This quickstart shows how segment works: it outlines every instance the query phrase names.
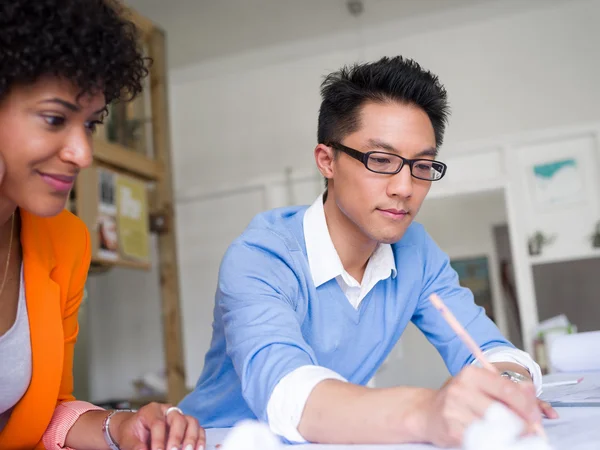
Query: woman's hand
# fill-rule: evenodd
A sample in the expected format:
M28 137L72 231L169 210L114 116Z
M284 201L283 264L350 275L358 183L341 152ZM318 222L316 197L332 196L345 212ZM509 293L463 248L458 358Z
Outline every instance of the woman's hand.
M116 414L111 420L109 428L112 437L122 450L203 450L205 443L205 431L198 423L196 419L190 416L183 415L178 408L174 408L169 405L156 403L151 403L141 408L136 414Z

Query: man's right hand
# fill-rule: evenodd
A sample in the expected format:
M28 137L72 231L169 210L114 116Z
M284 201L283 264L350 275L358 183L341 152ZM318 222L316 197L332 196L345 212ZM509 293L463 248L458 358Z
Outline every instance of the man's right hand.
M501 402L524 420L530 427L537 423L541 423L541 415L533 384L517 384L485 369L473 366L469 366L464 369L438 391L433 391L421 404L418 423L418 434L424 442L429 442L442 447L461 446L466 429L474 422L480 420L493 402Z

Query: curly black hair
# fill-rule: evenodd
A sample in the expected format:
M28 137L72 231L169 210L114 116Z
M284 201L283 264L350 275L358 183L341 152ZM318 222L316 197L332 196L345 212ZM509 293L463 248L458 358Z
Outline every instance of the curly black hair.
M67 79L81 89L81 94L104 93L107 104L117 99L130 100L142 91L142 80L148 73L149 59L144 56L139 43L137 30L134 24L126 18L123 8L114 0L0 0L0 101L14 84L33 83L43 75L53 75Z

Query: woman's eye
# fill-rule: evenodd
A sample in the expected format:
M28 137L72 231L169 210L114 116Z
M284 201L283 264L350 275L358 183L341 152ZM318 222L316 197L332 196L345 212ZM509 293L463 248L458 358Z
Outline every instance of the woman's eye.
M94 120L96 121L91 121L86 123L86 127L91 134L92 132L92 134L96 132L98 126L103 124L103 122L98 120Z
M65 121L65 118L60 116L48 115L44 115L43 117L47 124L53 127L58 127L63 125Z

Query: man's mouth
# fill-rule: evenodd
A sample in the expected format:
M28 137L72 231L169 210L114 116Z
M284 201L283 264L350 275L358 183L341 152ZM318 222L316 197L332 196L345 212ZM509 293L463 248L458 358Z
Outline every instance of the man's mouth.
M404 219L409 213L409 212L403 209L396 209L392 208L386 209L378 208L379 211L386 217L398 220Z

